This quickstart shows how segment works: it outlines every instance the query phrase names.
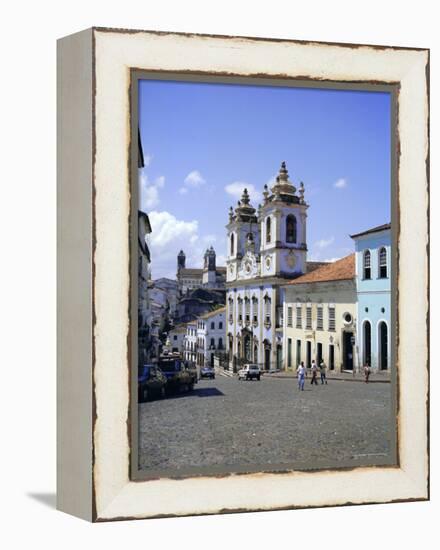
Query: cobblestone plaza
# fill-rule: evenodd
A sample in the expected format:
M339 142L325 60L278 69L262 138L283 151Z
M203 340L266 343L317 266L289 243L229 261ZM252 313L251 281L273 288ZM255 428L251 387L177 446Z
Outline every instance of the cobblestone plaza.
M236 378L218 377L214 380L200 380L192 393L178 395L141 404L139 408L139 465L142 470L178 472L190 468L221 467L226 470L254 469L260 465L263 469L280 468L285 465L301 468L319 468L367 464L388 464L393 463L392 383L366 383L352 381L330 380L328 385L311 386L309 377L303 393L298 391L296 379L282 379L263 376L261 381L239 382Z

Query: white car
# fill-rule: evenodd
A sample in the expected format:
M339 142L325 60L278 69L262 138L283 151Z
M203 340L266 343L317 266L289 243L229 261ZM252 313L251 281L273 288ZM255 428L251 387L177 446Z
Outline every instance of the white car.
M261 372L259 366L255 364L246 364L243 369L239 370L238 375L238 380L251 380L253 379L260 380L261 374Z

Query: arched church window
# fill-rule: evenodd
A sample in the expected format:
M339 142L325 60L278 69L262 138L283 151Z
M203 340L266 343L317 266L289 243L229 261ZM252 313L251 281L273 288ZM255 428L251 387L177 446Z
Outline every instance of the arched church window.
M265 322L264 320L266 327L267 327L271 325L271 298L265 294L264 299L264 316Z
M387 278L387 251L385 247L381 247L379 251L379 278Z
M243 321L243 301L241 297L240 296L237 300L238 315L238 319L239 323L242 323Z
M363 261L363 275L364 279L368 280L371 279L371 253L368 249L364 252Z
M258 323L258 298L256 298L255 295L252 299L253 318L253 323L255 327Z
M271 241L271 219L269 216L266 220L266 243L270 243Z
M289 243L296 243L297 241L297 222L296 218L293 214L289 214L286 219L286 242Z
M245 299L245 320L246 324L249 324L250 322L250 300L247 296Z
M231 234L230 243L230 255L233 256L234 254L234 234Z

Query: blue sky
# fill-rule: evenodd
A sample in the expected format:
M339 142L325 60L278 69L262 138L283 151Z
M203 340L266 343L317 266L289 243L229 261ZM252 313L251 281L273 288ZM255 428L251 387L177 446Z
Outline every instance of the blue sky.
M330 260L342 257L353 251L353 244L348 235L390 221L390 94L381 92L326 90L142 80L139 91L139 123L146 165L140 172L140 207L149 214L151 222L152 277L175 277L177 252L182 248L186 251L188 267L201 267L204 250L212 244L217 252L218 264L224 264L226 249L225 229L229 206L236 204L241 189L246 185L251 192L252 202L257 206L264 186L277 174L281 161L286 161L291 181L297 185L303 180L308 204L308 257L312 260Z

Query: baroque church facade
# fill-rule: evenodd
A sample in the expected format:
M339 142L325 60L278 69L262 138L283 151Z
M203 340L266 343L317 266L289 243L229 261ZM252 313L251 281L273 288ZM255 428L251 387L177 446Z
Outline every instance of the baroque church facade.
M285 162L283 161L274 185L270 189L265 185L263 195L263 202L256 210L252 204L246 188L235 209L231 207L229 213L229 222L226 227L228 244L226 282L227 331L227 343L229 355L229 368L235 370L240 365L247 362L257 363L265 370L282 368L283 356L283 286L286 282L307 272L308 268L318 267L307 264L307 248L306 223L308 206L305 201L303 182L297 189L289 179Z
M186 254L181 249L177 257L177 279L180 295L184 295L188 292L199 288L224 290L225 286L225 278L226 268L216 266L216 254L212 245L204 254L204 264L203 268L186 268Z

